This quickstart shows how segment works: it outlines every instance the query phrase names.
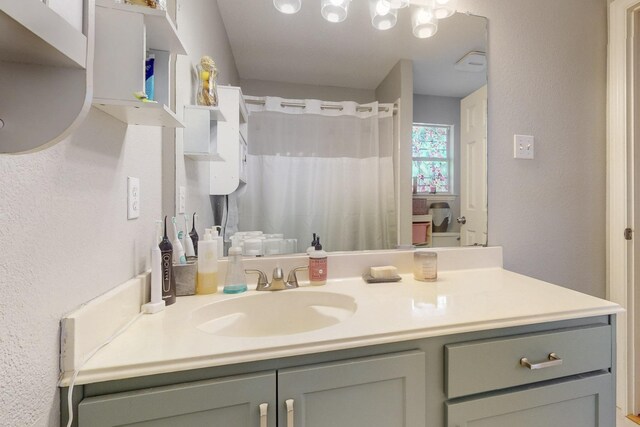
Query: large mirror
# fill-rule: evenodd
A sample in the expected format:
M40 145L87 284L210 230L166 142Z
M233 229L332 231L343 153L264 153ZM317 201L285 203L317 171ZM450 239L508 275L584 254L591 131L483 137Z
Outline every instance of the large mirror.
M487 242L487 187L486 172L487 120L487 19L460 13L438 20L436 34L426 38L415 37L436 30L432 25L416 30L414 22L421 19L415 6L396 10L396 25L383 31L371 25L386 8L379 1L357 0L349 2L347 19L338 23L328 22L322 15L320 0L304 1L296 14L280 13L271 0L249 1L217 0L248 112L246 176L230 194L205 195L187 207L188 214L197 209L202 226L222 225L227 246L252 238L263 240L262 255L305 251L316 232L325 250L334 251L384 249L413 245L429 247L483 245ZM199 187L204 194L217 177L219 163L183 159L179 149L176 160L176 191L180 193L185 185ZM179 92L193 89L177 87L178 102L191 96Z

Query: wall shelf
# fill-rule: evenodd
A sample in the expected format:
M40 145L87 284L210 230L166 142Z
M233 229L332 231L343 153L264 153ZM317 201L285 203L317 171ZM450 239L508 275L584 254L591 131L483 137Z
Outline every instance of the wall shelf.
M138 101L103 99L94 98L93 105L97 108L125 123L130 124L137 125L160 126L170 128L182 128L185 126L166 105L158 103L145 103Z
M73 27L62 17L39 0L0 0L0 57L2 61L34 64L83 69L86 68L87 46L87 37Z
M212 121L226 121L226 120L219 106L213 107L208 106L192 105L184 105L186 115L188 110L192 110L207 111L209 114L209 120Z
M122 3L118 4L111 0L97 0L95 5L111 9L134 13L138 13L143 16L146 33L146 38L147 48L157 50L169 51L177 54L186 55L187 53L185 48L178 36L176 28L167 12L162 10L149 8L144 6L132 5Z
M210 153L212 154L204 153L184 152L184 156L191 159L195 161L208 161L221 162L226 160L218 153Z

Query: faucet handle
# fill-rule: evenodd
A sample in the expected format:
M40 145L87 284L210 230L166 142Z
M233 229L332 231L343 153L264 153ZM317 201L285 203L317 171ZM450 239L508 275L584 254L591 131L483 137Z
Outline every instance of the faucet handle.
M284 273L282 268L280 267L276 267L275 269L274 267L272 278L273 281L280 280L284 279Z
M286 284L287 288L295 288L299 287L296 273L297 271L301 271L308 270L308 266L302 266L294 268L289 272Z
M268 287L269 285L267 277L265 273L260 270L254 269L246 269L245 272L247 274L257 274L258 276L258 280L256 288L256 290L261 290Z

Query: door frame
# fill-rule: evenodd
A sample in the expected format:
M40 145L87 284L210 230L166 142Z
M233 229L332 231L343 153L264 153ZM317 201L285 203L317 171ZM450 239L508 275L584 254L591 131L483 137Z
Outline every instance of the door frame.
M640 9L640 0L614 0L609 6L609 15L607 116L606 231L606 242L607 298L620 305L628 311L619 315L617 326L617 376L616 383L617 405L625 415L639 412L636 387L634 326L635 322L634 289L634 260L633 241L627 241L624 236L624 230L628 227L634 230L633 139L633 60L633 17Z

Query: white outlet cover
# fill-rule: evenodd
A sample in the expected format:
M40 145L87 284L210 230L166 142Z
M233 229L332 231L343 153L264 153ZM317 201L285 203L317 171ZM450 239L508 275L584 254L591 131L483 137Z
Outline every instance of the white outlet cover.
M138 178L132 177L127 177L127 219L137 219L140 215L140 183Z
M514 135L514 159L525 159L530 160L534 159L535 140L534 136L526 135Z

